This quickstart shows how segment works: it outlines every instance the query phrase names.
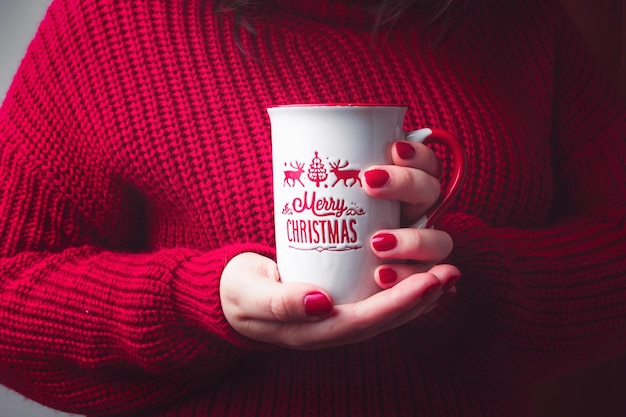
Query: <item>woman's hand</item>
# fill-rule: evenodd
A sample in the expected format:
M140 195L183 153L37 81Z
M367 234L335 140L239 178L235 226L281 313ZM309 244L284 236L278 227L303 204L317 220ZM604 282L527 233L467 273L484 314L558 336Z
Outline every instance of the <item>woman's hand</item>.
M440 297L454 295L454 285L460 276L458 269L451 265L437 265L452 251L452 239L444 232L436 230L404 228L380 231L373 236L371 246L376 255L384 259L409 261L404 263L391 263L379 266L373 278L384 290L360 302L335 306L329 294L315 285L300 283L281 283L276 264L268 258L252 253L243 253L232 259L223 271L220 287L222 307L227 320L236 331L254 340L297 349L318 349L360 342L400 326L435 308ZM403 224L411 224L421 217L437 200L440 192L439 178L442 166L432 151L424 145L406 142L397 142L392 150L393 165L371 167L365 174L364 190L375 198L402 200Z
M437 265L427 273L414 274L388 289L357 303L334 306L329 294L314 285L301 283L280 283L276 264L270 259L254 253L243 253L233 258L227 265L222 275L220 291L223 312L230 325L239 333L254 340L295 349L317 349L344 345L364 341L384 332L398 327L435 308L439 297L447 291L454 291L452 286L460 274L455 267L448 265Z
M365 174L364 189L372 197L386 199L394 199L402 201L402 224L407 225L412 224L422 217L426 211L436 203L440 195L441 189L439 179L442 174L442 165L432 150L423 144L408 142L396 142L392 149L392 160L395 165L371 167ZM452 238L443 231L432 229L417 229L408 227L394 230L382 230L374 235L372 241L372 249L378 257L391 260L406 260L410 262L381 265L376 270L375 278L380 288L388 288L416 273L425 272L443 260L451 253L453 246Z

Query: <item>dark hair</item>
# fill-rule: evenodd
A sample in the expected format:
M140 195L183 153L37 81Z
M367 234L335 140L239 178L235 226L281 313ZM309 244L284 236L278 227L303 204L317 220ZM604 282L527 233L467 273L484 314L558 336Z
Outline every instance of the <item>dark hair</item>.
M394 22L405 12L409 9L415 7L420 8L424 13L429 15L431 24L447 14L455 0L380 0L377 5L372 7L372 11L376 19L375 24L373 29L375 30L379 27Z
M393 24L403 13L412 8L416 7L423 11L429 18L429 22L431 25L441 20L445 19L451 10L455 0L380 0L372 5L368 5L367 9L373 14L374 20L372 31L375 34L378 29L383 26L389 24ZM239 47L244 53L241 42L241 36L238 30L242 29L253 34L255 33L254 27L250 20L251 15L249 13L255 4L258 4L260 0L213 0L213 11L221 18L225 13L231 13L236 26L235 38ZM441 41L449 29L448 24L444 22L444 27L436 42Z

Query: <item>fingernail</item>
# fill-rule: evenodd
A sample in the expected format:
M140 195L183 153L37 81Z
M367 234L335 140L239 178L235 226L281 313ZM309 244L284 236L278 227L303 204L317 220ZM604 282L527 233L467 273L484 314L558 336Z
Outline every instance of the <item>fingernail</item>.
M380 188L384 186L388 183L390 176L385 170L375 169L373 170L369 170L364 173L365 179L368 185L373 188Z
M304 299L305 313L309 316L317 317L322 316L326 316L330 314L333 310L333 306L329 299L322 293L318 292L313 292L306 295Z
M375 235L372 239L372 245L376 251L387 251L392 249L397 246L397 241L396 237L392 234L388 233L382 233Z
M442 292L445 292L451 289L461 278L461 276L454 276L456 277L451 277L447 282L442 288Z
M397 281L397 274L395 270L391 268L386 267L379 269L379 278L382 284L391 284Z
M396 151L401 159L407 160L412 159L415 155L415 150L413 146L405 142L396 142L395 147L396 147Z

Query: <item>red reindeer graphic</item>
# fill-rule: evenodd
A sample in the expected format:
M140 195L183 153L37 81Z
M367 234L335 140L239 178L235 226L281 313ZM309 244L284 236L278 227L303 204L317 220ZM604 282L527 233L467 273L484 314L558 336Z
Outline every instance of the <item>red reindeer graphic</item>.
M361 170L349 169L351 170L343 170L350 164L347 160L344 165L340 165L342 160L338 160L337 163L330 163L331 168L331 172L336 176L336 181L332 185L333 188L338 182L343 181L344 185L348 187L352 187L358 182L361 187L362 185L359 175ZM348 185L348 180L352 180L352 184Z
M301 164L296 161L296 166L292 163L289 165L296 170L294 171L288 170L284 171L285 176L283 186L286 184L290 187L294 187L297 180L303 187L304 185L300 178L304 171L303 169L304 163Z

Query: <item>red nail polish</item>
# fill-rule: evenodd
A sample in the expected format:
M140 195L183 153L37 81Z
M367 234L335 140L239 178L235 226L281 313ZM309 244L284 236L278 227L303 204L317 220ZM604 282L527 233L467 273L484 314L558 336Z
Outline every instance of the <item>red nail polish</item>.
M372 245L376 251L387 251L392 249L397 246L397 241L396 237L392 234L388 233L382 233L375 235L372 239Z
M386 267L379 269L379 278L381 282L382 283L388 285L393 283L397 281L397 274L395 270L391 268Z
M369 186L373 188L380 188L384 186L388 183L390 176L385 170L375 169L364 172L364 176L366 181Z
M461 278L461 276L457 276L455 277L451 277L447 282L442 288L442 292L445 292L451 289Z
M313 292L306 295L304 299L305 312L308 316L312 316L316 317L329 315L333 310L333 306L329 299L322 293L318 292Z
M396 147L396 151L398 155L401 159L407 160L412 159L415 155L416 152L413 146L405 142L396 142L395 147Z

